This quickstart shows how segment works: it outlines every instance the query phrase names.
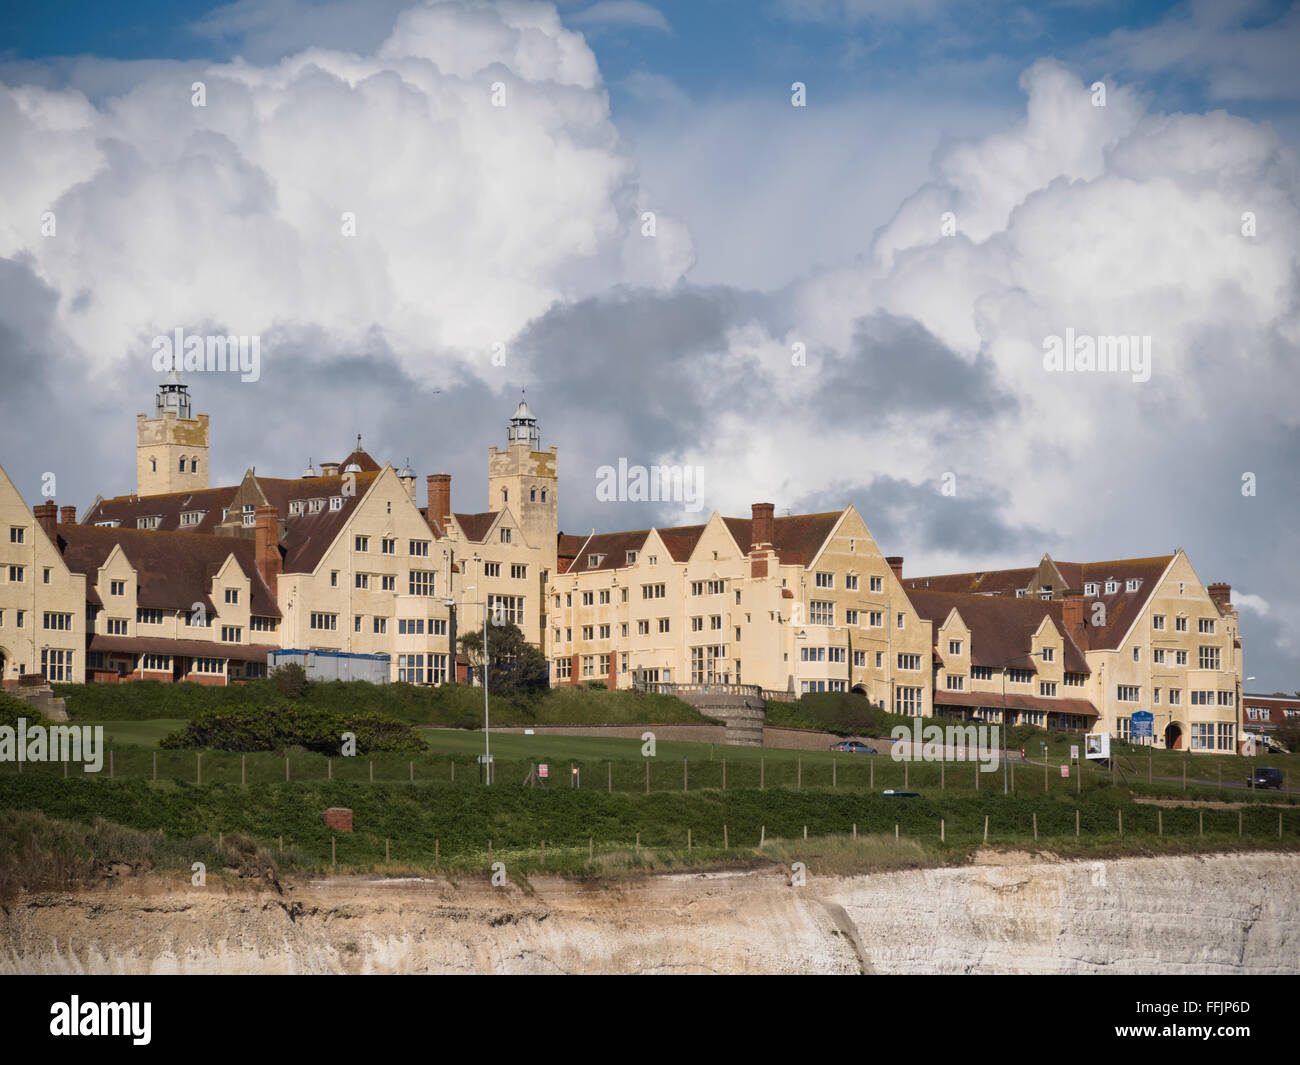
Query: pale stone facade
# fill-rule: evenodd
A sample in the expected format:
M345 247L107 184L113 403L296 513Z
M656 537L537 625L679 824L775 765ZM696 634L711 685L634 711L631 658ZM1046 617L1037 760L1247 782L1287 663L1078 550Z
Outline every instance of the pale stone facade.
M47 532L26 504L4 469L0 466L0 679L5 687L15 687L21 675L45 672L49 678L81 683L85 678L86 581L82 575L71 572ZM45 526L49 527L55 522L54 504L46 504Z

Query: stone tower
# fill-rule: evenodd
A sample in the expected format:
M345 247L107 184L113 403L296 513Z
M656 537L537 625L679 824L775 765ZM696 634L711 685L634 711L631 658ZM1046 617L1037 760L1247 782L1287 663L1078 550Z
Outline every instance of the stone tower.
M489 509L495 511L507 506L518 521L530 546L543 550L549 558L549 570L553 572L558 528L557 453L555 446L545 451L541 449L540 428L522 397L507 428L507 447L502 449L492 446L489 453Z
M145 496L208 488L209 416L203 413L193 418L187 386L181 382L176 371L172 370L157 391L155 417L137 415L137 495Z

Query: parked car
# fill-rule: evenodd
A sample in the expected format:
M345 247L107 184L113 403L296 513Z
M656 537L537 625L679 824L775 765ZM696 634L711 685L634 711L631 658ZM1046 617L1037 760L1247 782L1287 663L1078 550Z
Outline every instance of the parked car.
M887 789L882 792L883 796L899 798L908 798L921 797L920 793L904 791L898 791L891 789Z
M835 751L854 753L874 754L878 753L877 749L857 741L844 741L831 745L830 750Z
M1269 767L1259 767L1254 769L1247 779L1246 784L1255 788L1268 788L1281 789L1283 782L1283 770Z

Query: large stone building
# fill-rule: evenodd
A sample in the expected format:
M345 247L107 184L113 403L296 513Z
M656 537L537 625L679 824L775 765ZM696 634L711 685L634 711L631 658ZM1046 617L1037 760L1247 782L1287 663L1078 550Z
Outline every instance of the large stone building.
M925 600L943 592L973 602L981 598L1038 601L1050 606L1053 625L1083 653L1087 669L1077 667L1061 676L1058 692L1089 700L1098 712L1097 728L1126 739L1131 735L1132 714L1139 710L1153 713L1156 745L1178 750L1234 752L1240 740L1239 712L1242 683L1242 655L1237 613L1230 600L1229 584L1203 585L1181 548L1171 555L1087 563L1057 562L1045 554L1037 567L910 578L903 583L916 600ZM1020 694L1037 685L1041 660L1001 666L991 659L984 668L993 668L999 684L1005 669L1010 693ZM949 670L960 673L964 663L943 661L944 684ZM1012 654L1034 649L1023 642L1003 649Z
M153 417L138 418L137 492L94 501L82 519L48 501L30 511L0 470L0 669L7 686L29 671L57 680L153 678L221 684L263 675L271 651L325 652L385 663L389 679L429 685L468 675L455 652L458 628L479 627L488 618L513 621L546 654L554 685L747 685L786 695L853 690L892 710L1129 734L1134 709L1156 714L1158 743L1195 750L1232 751L1239 738L1241 644L1227 584L1202 585L1184 554L1098 563L1058 563L1047 556L1031 568L903 579L901 557L884 557L857 510L776 517L773 503L754 503L748 518L712 514L700 525L574 536L559 533L557 449L542 450L539 423L522 400L508 423L505 446L488 452L488 512L457 512L449 474L427 474L424 508L413 469L378 463L357 444L346 457L284 480L247 472L236 485L209 487L210 418L193 414L188 388L173 372L159 388Z

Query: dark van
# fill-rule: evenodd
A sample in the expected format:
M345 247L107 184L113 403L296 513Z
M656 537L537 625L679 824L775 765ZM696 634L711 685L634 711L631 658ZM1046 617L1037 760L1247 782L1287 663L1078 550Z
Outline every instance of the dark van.
M1268 788L1281 789L1283 782L1283 771L1277 768L1265 767L1254 768L1247 780L1247 786L1258 788Z

